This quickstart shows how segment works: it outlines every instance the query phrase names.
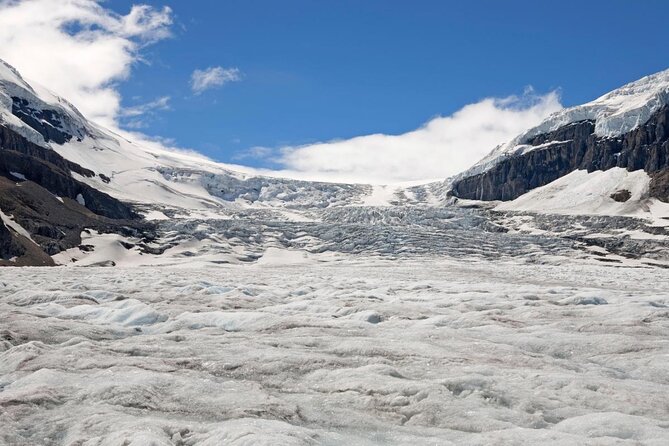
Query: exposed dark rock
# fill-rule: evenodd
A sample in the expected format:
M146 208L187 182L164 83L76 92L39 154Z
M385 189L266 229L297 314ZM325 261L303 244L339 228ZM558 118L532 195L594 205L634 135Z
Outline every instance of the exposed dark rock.
M618 202L627 202L631 197L631 192L623 189L624 190L619 190L609 196L615 201Z
M19 172L24 174L26 178L40 185L55 195L75 199L80 194L84 198L87 208L96 214L115 219L134 219L138 218L131 208L110 196L72 178L71 171L86 177L94 177L95 173L67 160L52 150L38 146L10 129L0 126L0 175L10 176L10 172Z
M77 164L67 160L54 151L40 146L31 142L21 135L3 126L0 126L0 149L2 150L18 152L30 157L37 158L54 165L62 170L71 171L86 177L93 177L96 173L84 168Z
M10 259L21 256L25 253L25 249L21 244L17 243L10 230L3 224L5 223L0 222L0 260L8 261Z
M10 129L0 126L0 209L10 216L30 234L34 242L14 232L0 223L0 266L54 265L50 256L81 244L81 232L87 228L104 233L116 233L150 239L153 235L153 225L142 221L130 206L75 179L72 172L87 177L94 177L95 173L65 159L54 151L37 145ZM20 172L27 180L18 182L11 172ZM76 201L80 194L85 206Z
M0 223L0 266L54 266L54 261L41 248L32 241L21 235L16 233L1 222Z
M123 241L120 242L120 243L126 250L130 250L134 248L136 246L135 244Z
M58 144L63 144L71 140L73 136L69 134L62 129L63 123L59 113L53 110L40 110L31 107L29 102L25 99L13 97L12 113L32 128L41 134L46 142L55 142Z
M652 177L650 196L669 202L669 107L665 106L654 114L647 123L624 135L614 138L602 138L594 134L595 123L591 121L583 121L570 124L555 131L540 135L530 139L527 144L536 146L551 142L555 143L518 155L513 155L503 160L486 172L461 179L453 184L452 195L461 198L481 200L512 200L537 187L545 185L573 171L582 169L591 172L597 170L607 170L614 167L625 168L630 171L643 169Z
M81 245L81 234L86 228L103 233L117 233L130 237L139 236L151 239L154 229L153 225L140 220L127 220L111 219L94 213L74 200L67 198L60 200L47 190L31 181L26 181L19 184L5 177L0 177L0 208L4 213L12 216L16 222L29 232L34 242L18 244L14 233L12 245L8 240L4 226L0 227L0 243L2 258L6 259L23 256L30 254L30 260L34 260L37 254L33 251L38 250L47 258L60 252ZM22 260L22 264L44 264L44 262L38 263ZM31 248L31 252L26 253L20 246Z
M145 244L141 244L139 245L138 245L142 253L147 254L156 255L160 255L164 254L165 251L170 248L174 246L170 244L158 247L152 247Z
M651 173L651 180L650 184L649 191L650 196L657 197L669 197L669 168L658 172ZM669 200L663 199L664 202Z

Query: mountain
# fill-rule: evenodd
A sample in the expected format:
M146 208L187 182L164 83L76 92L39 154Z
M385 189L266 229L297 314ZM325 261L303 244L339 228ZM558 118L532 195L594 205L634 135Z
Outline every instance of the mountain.
M610 238L597 241L607 252L641 258L658 249L657 237L665 237L669 207L669 70L641 79L585 105L564 110L500 147L467 171L444 182L408 187L326 183L273 177L244 172L193 153L170 150L143 137L111 131L88 120L69 102L37 85L26 82L16 70L0 60L0 265L145 265L200 261L213 264L257 261L273 250L296 250L317 256L326 253L362 253L392 257L418 254L489 255L487 247L494 246L495 255L525 255L537 246L552 253L594 244L587 234L604 234ZM624 228L639 236L620 242L619 231ZM576 217L543 219L543 214L569 214ZM608 216L606 220L590 218L591 214Z
M148 228L132 207L88 184L86 180L96 177L97 173L63 157L52 147L74 140L80 141L95 134L93 129L71 104L46 92L40 94L23 80L16 70L0 62L0 206L2 221L0 228L0 264L33 265L54 265L50 256L80 243L80 233L87 228L107 232L112 231L130 234Z
M13 67L0 60L0 208L4 215L0 229L0 265L53 265L52 256L72 248L82 246L81 233L112 233L136 237L143 252L152 252L148 246L155 238L156 220L229 218L247 210L271 210L279 212L279 218L294 218L294 210L317 210L340 206L375 204L409 200L404 194L395 196L395 188L302 181L241 173L196 154L169 150L151 141L136 142L87 120L72 104L43 88L26 82ZM421 199L435 199L423 188Z
M451 181L451 195L459 198L489 201L499 200L516 202L500 206L501 210L557 211L579 213L641 214L654 211L658 215L669 215L664 203L669 202L669 69L631 83L609 93L589 103L557 112L538 126L527 131L508 143L498 147L480 162ZM529 192L543 187L542 192Z

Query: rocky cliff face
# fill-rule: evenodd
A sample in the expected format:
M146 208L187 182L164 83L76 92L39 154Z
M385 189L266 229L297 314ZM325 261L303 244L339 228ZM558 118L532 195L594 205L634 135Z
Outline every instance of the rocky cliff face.
M543 186L575 170L607 170L614 167L621 167L631 171L643 169L651 176L650 196L669 203L669 107L665 106L654 113L646 123L629 132L617 137L600 137L595 134L595 121L587 120L568 124L554 131L532 137L525 143L536 148L519 154L510 155L485 172L457 180L453 183L451 193L454 197L478 200L512 200L537 187Z
M110 196L76 180L72 176L71 171L86 177L93 177L95 173L63 158L54 151L38 146L10 129L0 126L0 174L10 177L12 172L24 175L26 179L35 182L57 196L75 199L80 195L84 200L88 209L96 214L114 219L134 219L138 218L131 208Z
M10 230L2 223L0 223L0 261L7 261L10 259L21 256L25 253L25 249L18 243L15 240Z
M86 177L93 177L95 173L67 160L51 149L37 145L11 129L0 124L0 209L31 235L29 239L0 222L0 265L54 265L50 256L81 244L80 234L85 229L134 235L142 233L151 234L152 226L141 220L130 206L74 178L73 173ZM61 134L56 130L45 131L45 141L57 138L72 138L74 135ZM57 115L52 115L51 120L58 120ZM24 122L31 124L31 120L26 118Z

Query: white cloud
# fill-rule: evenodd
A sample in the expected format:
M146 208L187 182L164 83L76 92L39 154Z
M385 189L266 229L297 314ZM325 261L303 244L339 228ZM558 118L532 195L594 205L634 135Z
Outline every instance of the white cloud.
M137 130L148 127L150 120L157 112L171 110L170 102L172 97L168 96L163 96L149 102L140 104L130 107L126 107L121 110L119 120L122 128Z
M168 96L164 96L147 103L141 104L131 107L124 108L121 112L122 116L131 118L153 113L157 111L161 111L170 110L170 102L171 98Z
M238 161L249 159L265 159L271 157L275 152L272 148L259 146L255 146L248 149L237 152L232 158L233 160ZM239 143L234 141L233 141L233 143Z
M280 163L286 170L299 177L332 181L390 183L446 178L464 170L485 156L496 146L511 139L527 129L538 124L550 114L562 108L558 94L554 92L538 96L530 88L521 98L516 96L500 99L489 98L466 106L449 117L436 117L417 130L398 135L373 134L345 140L281 148L271 161Z
M127 15L120 15L100 5L100 0L0 0L0 57L15 67L30 81L35 81L75 104L88 118L113 128L121 111L121 99L116 83L128 77L133 63L140 59L139 50L144 46L169 36L173 16L169 7L157 9L144 5L134 5Z
M194 93L198 95L209 89L222 86L227 83L241 80L241 73L239 69L235 68L225 68L219 66L215 67L211 67L204 70L195 70L191 76L191 86Z

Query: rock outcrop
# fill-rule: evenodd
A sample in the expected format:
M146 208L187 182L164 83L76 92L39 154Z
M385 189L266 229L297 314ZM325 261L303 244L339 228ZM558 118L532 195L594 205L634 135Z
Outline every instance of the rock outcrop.
M614 167L620 167L632 171L643 169L651 176L650 196L669 203L669 107L665 106L654 113L646 123L625 134L615 137L600 137L595 134L595 121L589 120L571 123L555 131L534 136L524 143L536 148L506 157L485 172L459 179L453 183L451 194L459 198L488 201L495 200L512 200L535 188L546 185L575 170L607 170Z
M54 264L50 256L81 244L81 232L85 229L131 235L152 234L152 226L141 219L130 206L76 179L73 173L86 177L93 177L95 173L67 160L51 149L37 145L11 129L0 125L0 209L30 234L30 240L0 222L0 265L33 266L46 266Z
M7 228L3 222L0 222L0 261L4 260L4 261L21 256L25 253L25 249L18 243L15 240L11 231Z
M75 199L80 195L85 200L86 206L93 213L113 219L134 219L139 218L129 206L73 178L71 171L88 178L96 175L95 173L63 158L55 151L36 145L17 133L0 125L0 174L10 178L12 172L21 174L28 180L35 182L57 196Z
M58 144L63 144L71 140L73 136L62 130L62 120L57 111L48 109L39 109L31 107L29 102L25 99L17 97L12 97L12 113L29 126L40 133L46 142L54 142Z

